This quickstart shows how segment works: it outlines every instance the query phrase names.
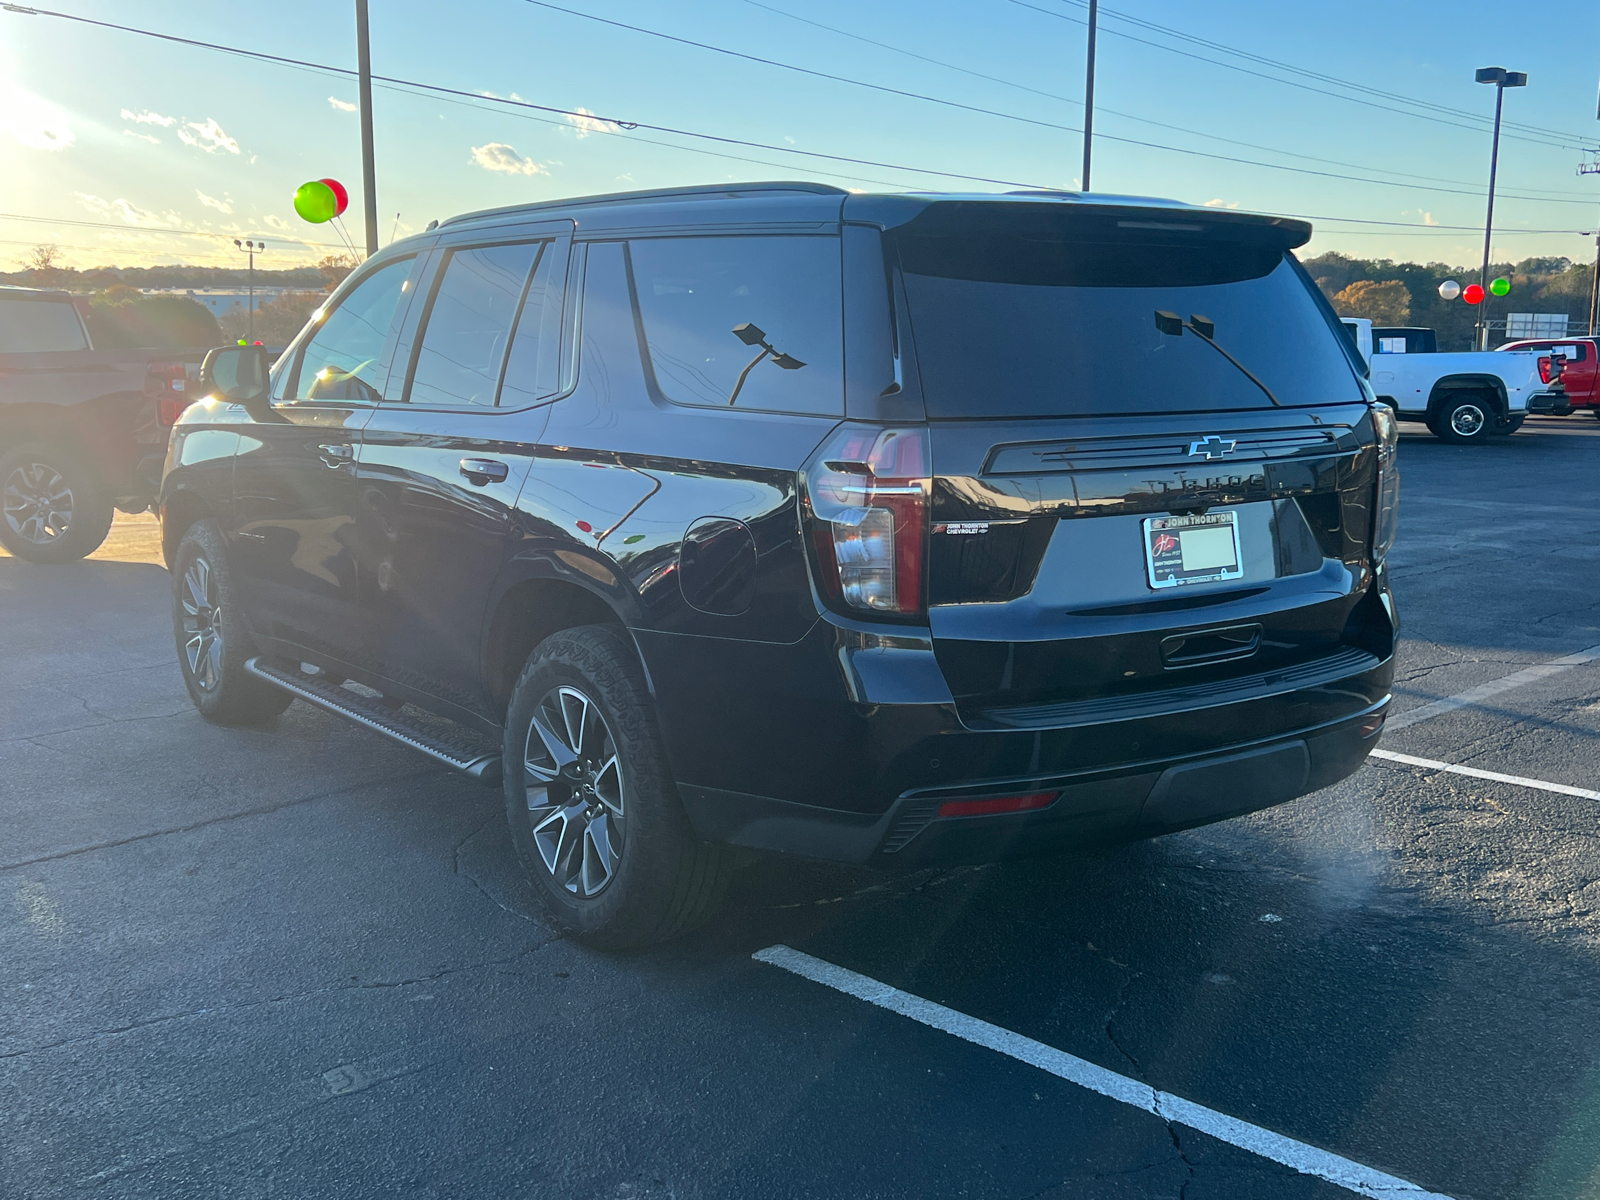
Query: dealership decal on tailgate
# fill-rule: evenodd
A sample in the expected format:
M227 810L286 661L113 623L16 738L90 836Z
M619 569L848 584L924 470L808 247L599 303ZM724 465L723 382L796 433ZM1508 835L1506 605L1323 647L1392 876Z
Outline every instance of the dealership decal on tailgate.
M1150 586L1157 589L1241 578L1243 574L1235 512L1226 511L1204 515L1149 518L1144 520L1145 554Z

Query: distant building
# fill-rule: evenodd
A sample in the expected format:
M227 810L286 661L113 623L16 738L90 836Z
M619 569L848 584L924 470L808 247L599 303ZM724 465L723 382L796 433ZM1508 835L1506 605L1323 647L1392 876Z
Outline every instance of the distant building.
M230 288L226 289L142 289L143 294L154 296L185 296L202 304L218 319L231 312L247 312L250 307L250 293L248 288ZM257 287L254 291L254 301L256 311L286 292L306 290L280 287Z

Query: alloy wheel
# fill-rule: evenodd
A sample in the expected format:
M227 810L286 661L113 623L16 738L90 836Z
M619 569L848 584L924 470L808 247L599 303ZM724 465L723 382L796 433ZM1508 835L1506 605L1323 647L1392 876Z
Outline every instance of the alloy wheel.
M623 779L615 740L598 705L576 687L562 686L550 690L535 708L524 754L526 796L534 843L554 881L570 893L587 899L596 896L613 880L624 852L626 820Z
M221 610L218 602L216 578L207 560L202 556L195 556L184 576L180 604L183 611L184 650L190 672L201 692L213 692L220 683L223 642L221 627Z
M3 494L3 512L7 524L16 535L35 545L49 545L65 535L71 525L73 516L73 492L62 475L47 463L22 463L13 469L6 479Z
M1459 436L1469 438L1478 434L1484 426L1486 420L1485 415L1478 406L1471 404L1464 404L1454 410L1449 417L1452 431Z

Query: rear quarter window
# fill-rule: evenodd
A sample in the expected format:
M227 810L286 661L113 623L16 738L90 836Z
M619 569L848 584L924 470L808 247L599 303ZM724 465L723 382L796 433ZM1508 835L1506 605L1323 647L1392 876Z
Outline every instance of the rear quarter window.
M636 239L629 243L634 295L658 390L679 404L835 416L843 414L843 332L840 241L832 236L722 236Z
M26 299L0 296L0 353L28 353L82 351L90 348L82 323L70 301Z

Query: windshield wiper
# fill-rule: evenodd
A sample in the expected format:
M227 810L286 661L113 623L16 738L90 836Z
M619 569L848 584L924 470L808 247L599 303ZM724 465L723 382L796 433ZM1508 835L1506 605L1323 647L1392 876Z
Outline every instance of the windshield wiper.
M1218 344L1214 341L1215 323L1202 315L1192 313L1188 322L1184 322L1176 313L1157 309L1154 314L1156 326L1161 333L1173 336L1181 336L1185 327L1193 332L1225 358L1263 392L1274 406L1282 407L1281 403L1269 388L1253 373Z
M746 322L735 326L731 332L748 346L762 346L760 353L741 371L728 401L730 406L735 403L751 371L761 362L769 357L779 367L786 370L796 370L806 366L804 362L778 351L767 341L764 331L752 323Z

